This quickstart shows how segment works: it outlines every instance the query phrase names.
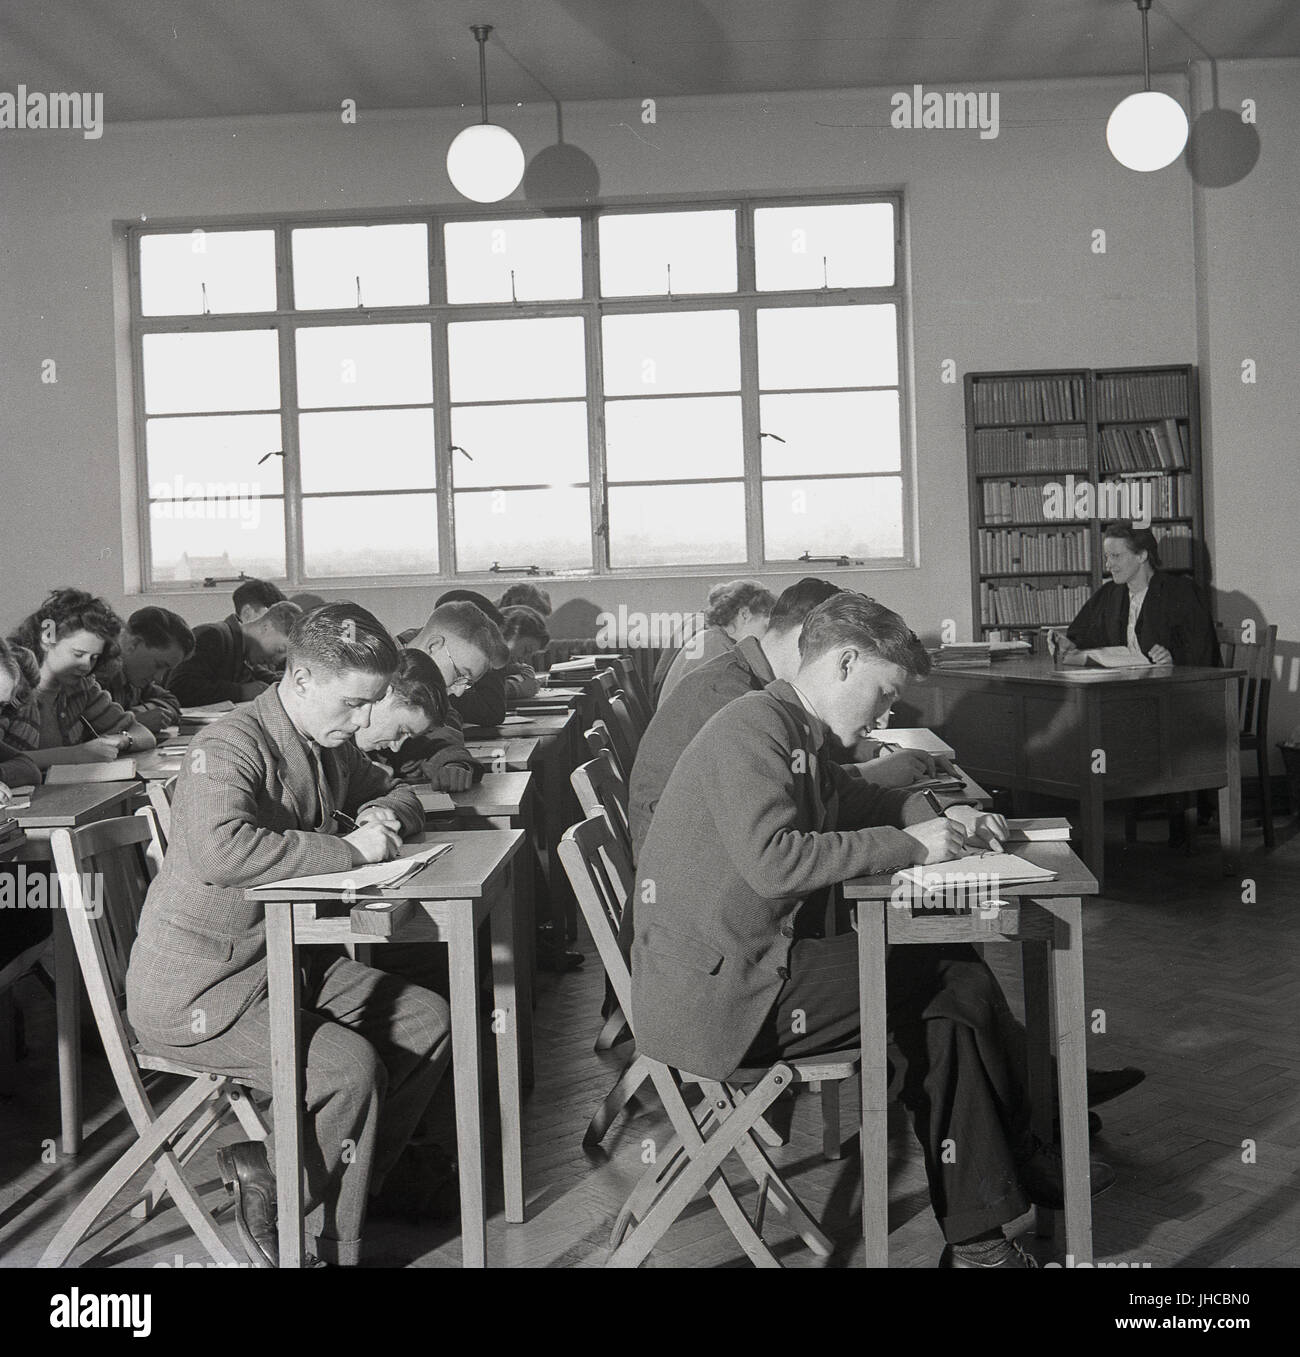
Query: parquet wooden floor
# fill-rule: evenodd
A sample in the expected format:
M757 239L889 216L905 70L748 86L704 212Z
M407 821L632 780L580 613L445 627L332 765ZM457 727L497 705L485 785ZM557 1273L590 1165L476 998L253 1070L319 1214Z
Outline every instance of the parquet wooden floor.
M1223 881L1211 837L1189 858L1156 841L1164 827L1146 823L1141 843L1124 847L1117 821L1111 825L1108 894L1085 909L1088 1011L1104 1015L1104 1029L1088 1037L1092 1066L1142 1065L1149 1074L1143 1086L1102 1109L1105 1125L1096 1149L1118 1169L1117 1185L1093 1203L1097 1259L1163 1267L1287 1267L1300 1265L1300 978L1300 842L1294 827L1279 827L1279 847L1266 854L1248 831L1243 876L1256 882L1254 901L1244 901L1241 880ZM668 1138L666 1119L651 1099L620 1118L597 1153L584 1153L579 1142L589 1114L616 1074L617 1060L592 1053L602 987L597 960L588 942L588 965L578 974L540 977L536 1021L537 1085L526 1106L525 1172L531 1208L526 1224L505 1225L498 1181L492 1184L488 1255L494 1267L595 1267L605 1259L610 1224L642 1168L642 1155ZM31 1266L75 1199L120 1151L126 1132L103 1058L86 1060L86 1089L92 1132L77 1163L43 1163L42 1141L57 1134L57 1100L52 1051L52 1003L39 985L23 982L31 1051L15 1094L0 1104L0 1266ZM791 1143L776 1155L805 1201L838 1244L831 1260L817 1260L791 1241L771 1212L768 1234L789 1266L851 1266L860 1259L856 1142L837 1164L821 1159L819 1106L806 1095L791 1106ZM929 1207L920 1156L900 1107L891 1106L890 1249L892 1267L933 1267L943 1243ZM90 1266L142 1267L207 1261L171 1207L144 1225L118 1223ZM651 1267L747 1266L710 1204L695 1203L648 1260ZM458 1267L457 1231L374 1222L366 1234L371 1266ZM989 958L1017 1007L1020 999L1016 948L990 949ZM194 1176L215 1203L223 1198L211 1145L200 1155ZM444 1089L438 1109L450 1141L450 1102ZM844 1089L847 1129L856 1089Z

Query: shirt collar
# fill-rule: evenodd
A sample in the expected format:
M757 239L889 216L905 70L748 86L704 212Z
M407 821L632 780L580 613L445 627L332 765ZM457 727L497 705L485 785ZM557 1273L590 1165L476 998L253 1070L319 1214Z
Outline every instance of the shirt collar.
M829 733L829 726L819 715L804 693L792 682L778 679L767 685L767 690L790 706L803 713L811 735L811 744L814 750L820 750Z

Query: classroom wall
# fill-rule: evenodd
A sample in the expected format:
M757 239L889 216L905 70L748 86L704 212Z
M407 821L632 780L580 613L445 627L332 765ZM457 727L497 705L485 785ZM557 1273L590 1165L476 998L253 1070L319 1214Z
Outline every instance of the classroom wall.
M1300 343L1300 78L1300 62L1219 62L1217 108L1240 114L1244 100L1254 100L1260 157L1248 176L1232 186L1196 188L1194 196L1197 253L1198 341L1203 406L1208 424L1207 497L1210 512L1217 614L1227 624L1250 618L1279 625L1279 656L1271 698L1270 741L1275 744L1300 726L1300 570L1295 562L1300 523ZM1212 75L1204 62L1194 70L1192 95L1198 112L1215 107Z
M889 125L890 90L658 100L654 124L643 123L640 104L565 105L564 140L587 151L599 169L602 198L902 189L906 195L914 352L911 408L916 456L917 563L905 569L842 572L837 578L893 604L926 636L952 617L965 635L971 622L961 384L942 380L947 359L956 370L1204 361L1207 327L1214 344L1245 343L1295 359L1295 337L1281 329L1286 288L1271 293L1267 333L1248 326L1261 316L1241 284L1271 275L1265 262L1295 249L1266 219L1294 189L1299 95L1283 93L1295 62L1268 71L1271 105L1290 127L1265 142L1267 159L1243 188L1220 190L1202 212L1213 243L1198 295L1192 185L1181 163L1154 175L1134 176L1111 159L1102 136L1109 109L1133 87L1130 80L1008 83L999 87L999 136L983 139L976 130L895 129ZM110 91L103 139L85 142L78 134L6 132L0 147L0 330L7 361L0 369L6 471L0 514L4 569L0 603L9 618L29 609L54 582L77 582L127 606L133 579L129 463L121 457L130 414L118 360L123 321L121 260L114 252L114 222L350 211L458 203L442 168L444 147L469 116L463 111L361 112L354 127L333 115L114 126ZM1218 530L1236 536L1218 574L1242 581L1273 573L1250 554L1290 525L1283 500L1219 476L1213 481ZM1247 427L1257 456L1280 482L1293 464L1280 387L1230 395L1216 372L1213 389L1229 452ZM547 583L557 603L579 595L610 609L677 611L697 606L715 577ZM431 591L393 587L353 592L395 627L423 620ZM541 104L493 113L516 131L530 157L556 139L555 108ZM128 603L161 602L202 621L225 612L227 597L157 594ZM1277 597L1292 636L1300 632L1292 587ZM1172 77L1157 83L1186 101L1186 82ZM58 383L41 383L42 362L56 360ZM1105 253L1093 249L1096 230L1105 231Z

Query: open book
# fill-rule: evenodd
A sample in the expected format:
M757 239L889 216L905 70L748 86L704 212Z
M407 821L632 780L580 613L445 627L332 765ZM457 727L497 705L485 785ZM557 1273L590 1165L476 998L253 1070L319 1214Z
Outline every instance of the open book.
M49 767L45 780L47 785L96 783L134 780L138 777L136 761L130 757L106 762L73 764L56 764Z
M914 750L948 758L955 757L955 749L927 728L906 728L884 727L871 732L868 738L888 748Z
M1087 658L1087 664L1105 668L1150 667L1151 663L1143 654L1131 650L1126 646L1107 646L1086 649L1082 652Z
M271 890L298 889L318 891L323 895L352 894L363 891L391 889L400 886L414 877L430 862L452 850L453 844L441 843L413 849L392 861L355 867L345 871L302 876L265 884L252 890Z
M1000 886L1050 880L1056 877L1056 871L1040 867L1015 855L984 850L978 850L957 858L907 868L897 874L900 879L921 887L941 887L950 882L955 883L977 878L995 888Z

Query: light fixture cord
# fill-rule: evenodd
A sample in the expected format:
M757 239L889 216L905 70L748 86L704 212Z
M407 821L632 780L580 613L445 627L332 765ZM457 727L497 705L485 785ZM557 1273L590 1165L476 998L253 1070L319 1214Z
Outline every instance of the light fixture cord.
M1150 92L1151 86L1148 23L1148 14L1152 0L1136 0L1141 14L1144 69L1144 88L1146 92ZM486 112L483 118L486 122Z
M488 107L486 83L486 72L485 49L486 40L492 29L492 25L471 25L471 31L479 45L479 64L481 107L481 120L484 125L488 123Z

